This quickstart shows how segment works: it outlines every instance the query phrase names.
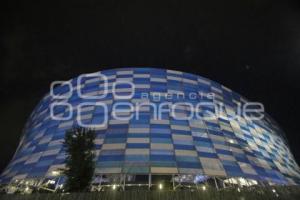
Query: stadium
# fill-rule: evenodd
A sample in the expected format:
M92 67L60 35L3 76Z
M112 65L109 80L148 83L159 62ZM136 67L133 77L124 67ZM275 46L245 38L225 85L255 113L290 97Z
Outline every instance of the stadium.
M218 188L235 185L240 186L281 185L300 185L300 170L289 149L288 142L283 132L278 125L270 116L263 112L263 117L252 114L247 116L238 112L239 108L247 106L250 101L225 86L200 76L177 71L155 68L120 68L82 75L68 81L59 81L52 83L50 93L45 95L33 111L26 124L18 147L14 156L0 177L1 184L17 187L30 186L43 187L55 190L62 187L65 179L59 171L64 168L65 156L63 145L65 132L73 127L80 126L94 129L97 135L95 142L96 165L93 182L93 190L113 189L134 187L157 188L169 187L174 189L204 186L203 184L211 184Z

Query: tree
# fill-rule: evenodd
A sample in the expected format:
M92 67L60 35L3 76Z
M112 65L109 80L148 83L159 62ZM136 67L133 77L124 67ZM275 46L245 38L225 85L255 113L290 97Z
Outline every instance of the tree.
M77 127L79 128L74 128L66 132L65 137L64 146L66 154L66 169L63 171L67 178L66 183L66 190L70 192L76 192L83 191L87 190L91 182L94 172L95 167L94 156L95 158L94 151L94 140L96 136L95 131L87 129L81 127Z

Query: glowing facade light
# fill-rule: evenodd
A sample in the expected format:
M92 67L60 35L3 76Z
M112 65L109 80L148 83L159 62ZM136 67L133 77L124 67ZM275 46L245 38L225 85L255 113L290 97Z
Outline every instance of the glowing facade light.
M53 171L50 173L54 176L58 176L60 174L59 171Z
M159 184L159 188L160 190L163 189L163 185L161 184Z
M240 192L241 191L240 188L237 188L237 191Z
M273 191L271 192L276 193L276 190L274 189L271 190Z
M202 187L203 192L204 191L206 190L206 186L204 184Z
M113 191L114 190L116 189L116 185L114 184L112 187Z
M240 178L238 179L240 184L243 185L248 185L247 180L243 178Z
M250 180L251 184L253 185L257 185L259 183L255 180Z

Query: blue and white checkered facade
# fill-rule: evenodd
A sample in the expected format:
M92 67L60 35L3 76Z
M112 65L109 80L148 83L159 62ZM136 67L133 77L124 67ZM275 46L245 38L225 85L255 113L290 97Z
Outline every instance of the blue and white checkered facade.
M275 122L268 115L260 120L252 120L241 117L229 120L225 117L233 115L238 105L247 102L245 98L218 83L196 75L170 70L151 68L123 68L101 71L89 77L71 79L69 83L54 88L54 94L47 94L40 102L34 110L27 123L18 148L12 160L1 175L1 182L5 183L18 179L36 179L51 177L51 172L64 166L65 156L62 144L66 130L78 125L79 105L85 103L80 112L82 124L101 124L105 119L103 107L92 104L99 103L107 105L107 122L101 127L95 128L97 135L95 142L96 146L96 168L95 173L100 174L196 174L223 177L241 177L281 184L300 184L300 171L289 149L282 132ZM185 120L175 119L169 112L164 112L161 119L154 119L153 106L147 105L140 108L138 120L136 119L134 109L123 113L125 115L131 115L133 119L123 120L117 120L112 117L112 109L115 103L122 102L135 104L139 102L149 102L157 105L163 102L177 103L184 101L193 105L202 101L212 101L224 103L224 117L208 120L196 118ZM135 87L134 94L129 98L120 99L112 94L113 82L120 82L116 88L119 97L131 95L129 82L133 83ZM184 105L176 108L176 112L183 116L187 116L191 111ZM179 92L185 94L177 98L170 98L162 95L159 99L152 94L178 94ZM51 105L56 104L53 108L53 115L64 120L53 119L50 115ZM107 88L103 85L104 80L96 75L103 74L107 79ZM82 98L82 95L91 96L105 96L101 99L93 98ZM212 111L210 107L202 106L200 112ZM215 95L213 99L207 97L208 92ZM190 93L203 95L187 97ZM105 88L108 94L103 95ZM81 93L81 98L77 91L79 89ZM72 116L70 112L70 104L72 108Z

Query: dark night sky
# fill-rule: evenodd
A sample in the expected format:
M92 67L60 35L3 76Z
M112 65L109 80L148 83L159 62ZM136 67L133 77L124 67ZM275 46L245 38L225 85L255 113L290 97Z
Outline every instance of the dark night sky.
M298 93L300 88L300 4L295 1L284 0L280 1L272 0L209 0L204 1L162 0L158 3L153 1L145 2L140 1L116 1L86 0L79 3L72 1L25 1L18 3L13 1L1 6L1 23L0 32L1 36L0 111L1 126L0 153L0 172L7 165L15 150L26 119L41 97L48 92L50 83L55 80L66 80L83 73L99 71L106 68L126 66L153 66L171 68L201 75L225 85L251 100L263 102L268 113L281 125L287 136L296 159L300 164L299 131L299 117L300 109Z

